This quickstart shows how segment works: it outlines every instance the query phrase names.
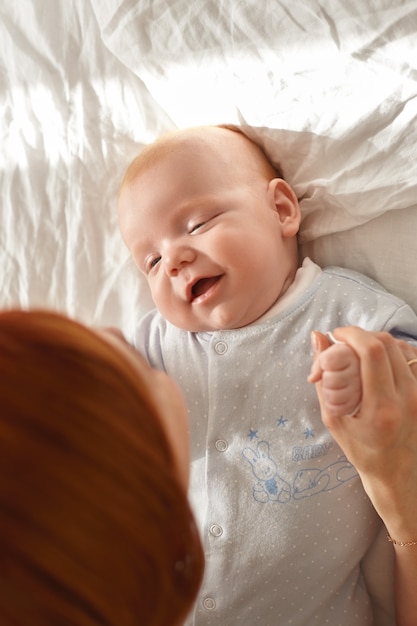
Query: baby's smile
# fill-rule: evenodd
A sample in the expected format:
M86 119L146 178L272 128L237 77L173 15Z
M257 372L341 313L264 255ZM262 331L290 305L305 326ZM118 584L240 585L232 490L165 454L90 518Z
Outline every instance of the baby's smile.
M197 280L192 287L191 294L191 302L205 294L220 280L221 276L219 275L217 276L208 277L202 278Z

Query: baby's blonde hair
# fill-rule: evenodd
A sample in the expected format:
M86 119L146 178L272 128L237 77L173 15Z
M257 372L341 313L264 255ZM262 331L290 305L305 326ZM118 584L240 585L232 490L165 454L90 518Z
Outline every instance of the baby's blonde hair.
M280 168L273 165L261 147L249 138L237 127L229 125L219 125L217 126L197 126L184 129L178 129L162 135L152 143L144 147L128 166L122 181L120 191L134 181L144 172L167 157L176 153L180 148L185 147L195 141L204 142L219 149L220 153L224 158L224 151L220 146L218 139L226 139L226 134L223 138L219 133L230 133L230 140L239 140L245 148L240 151L241 159L239 166L246 181L250 183L253 178L262 178L269 180L276 178L283 178Z

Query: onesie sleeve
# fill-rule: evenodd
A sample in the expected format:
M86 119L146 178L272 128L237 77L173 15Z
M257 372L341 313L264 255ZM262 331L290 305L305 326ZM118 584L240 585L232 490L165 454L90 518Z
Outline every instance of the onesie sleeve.
M401 339L416 346L417 348L417 316L411 308L405 303L395 309L392 315L388 319L385 325L381 330L384 330L388 332L397 339Z

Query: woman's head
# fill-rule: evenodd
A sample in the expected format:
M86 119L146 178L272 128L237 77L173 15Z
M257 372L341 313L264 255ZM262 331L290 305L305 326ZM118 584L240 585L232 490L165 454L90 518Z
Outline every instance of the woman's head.
M195 597L202 575L202 552L186 496L186 490L170 435L163 420L164 407L151 385L153 379L140 371L115 342L59 315L43 312L12 311L0 314L0 623L6 626L46 626L58 624L124 626L177 624L185 617Z

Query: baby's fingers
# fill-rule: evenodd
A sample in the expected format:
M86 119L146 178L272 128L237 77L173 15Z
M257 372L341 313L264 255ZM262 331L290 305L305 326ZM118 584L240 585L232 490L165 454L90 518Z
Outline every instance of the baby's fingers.
M334 373L324 372L322 379L322 402L327 413L333 417L339 417L347 415L352 415L356 413L359 407L361 400L361 381L359 375L354 375L347 381L338 372Z

